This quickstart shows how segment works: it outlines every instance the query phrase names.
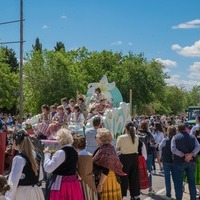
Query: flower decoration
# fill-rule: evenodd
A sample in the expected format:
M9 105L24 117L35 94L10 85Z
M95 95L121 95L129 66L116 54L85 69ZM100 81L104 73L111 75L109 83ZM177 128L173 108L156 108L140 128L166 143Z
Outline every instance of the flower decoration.
M108 109L105 112L103 116L103 121L105 128L109 129L115 139L120 135L123 134L125 127L126 122L131 120L129 104L125 103L126 102L121 102L119 107L118 108Z
M28 122L25 122L25 130L29 130L32 129L32 124Z
M88 96L92 97L91 96L94 92L96 88L100 88L101 90L101 92L104 96L109 102L112 102L112 99L111 90L115 88L115 82L109 83L107 77L107 76L104 75L100 81L100 82L95 83L91 83L88 85L88 89L87 96Z

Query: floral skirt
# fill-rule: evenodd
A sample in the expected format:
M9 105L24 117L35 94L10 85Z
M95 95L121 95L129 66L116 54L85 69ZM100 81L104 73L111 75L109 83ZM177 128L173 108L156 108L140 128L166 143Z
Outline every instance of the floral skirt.
M79 182L76 176L64 176L61 183L60 190L51 190L50 193L50 200L84 200L84 199L81 187Z
M102 193L100 195L100 199L103 200L122 200L121 187L118 181L117 180L115 173L112 171L110 171L104 184L102 189Z

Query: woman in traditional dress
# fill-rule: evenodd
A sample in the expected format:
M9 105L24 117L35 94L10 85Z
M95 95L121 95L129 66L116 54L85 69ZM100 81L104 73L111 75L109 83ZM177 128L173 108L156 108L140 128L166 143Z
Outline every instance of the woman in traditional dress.
M120 184L118 181L118 176L123 176L127 175L122 171L123 166L118 157L116 152L114 148L111 144L112 140L112 136L109 130L108 130L104 128L99 128L97 131L96 139L99 147L94 153L93 158L94 168L95 180L99 197L100 200L122 200L122 196L121 191Z
M138 154L138 168L140 183L140 189L146 189L150 187L149 181L148 179L148 175L146 162L147 158L147 153L146 148L144 143L139 139Z
M120 158L120 160L123 165L123 171L128 175L126 176L121 176L121 186L123 198L127 196L127 194L128 184L130 189L131 200L139 200L140 198L140 184L139 180L138 163L138 149L139 139L135 132L134 124L131 122L127 122L126 126L126 134L122 135L117 138L117 142L116 147L121 153Z
M44 169L47 173L51 173L51 175L49 179L47 184L47 188L51 191L47 191L46 195L46 199L51 200L84 200L83 193L76 174L76 168L78 160L78 155L76 151L72 146L73 140L73 138L70 131L66 129L62 128L57 133L57 140L61 147L61 149L55 152L51 158L51 152L49 148L45 148L44 152L45 154Z
M80 181L84 195L85 200L97 200L97 192L94 180L93 169L93 167L92 154L87 151L86 152L85 146L86 148L86 140L83 136L75 134L74 137L73 147L77 150L79 158L78 159L78 173L81 179Z
M44 198L42 190L38 185L39 180L43 180L43 173L42 168L39 163L41 158L38 157L35 152L34 149L33 145L29 137L28 132L27 134L25 130L18 130L13 136L13 145L14 149L18 151L19 153L14 157L10 174L9 173L8 183L12 183L13 187L10 191L6 193L6 197L8 197L12 200L20 200L24 199L31 200L44 200Z

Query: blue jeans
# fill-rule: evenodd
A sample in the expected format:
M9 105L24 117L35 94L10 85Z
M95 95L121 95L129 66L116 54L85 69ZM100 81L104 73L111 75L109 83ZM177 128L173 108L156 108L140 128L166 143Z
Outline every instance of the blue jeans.
M174 165L175 174L174 179L175 186L176 200L182 200L183 193L183 189L182 188L183 184L184 172L186 173L187 180L188 180L190 196L190 200L196 200L196 191L195 182L195 178L194 174L195 172L196 163L192 162L186 163L188 162L183 162L185 163L175 164Z
M174 165L173 163L169 163L163 162L164 178L165 178L166 194L167 197L171 198L171 176L172 174L172 179L174 182L174 174L175 176L174 171Z
M147 169L149 173L149 182L151 188L152 186L152 159L153 159L152 155L147 155L147 161L146 159Z

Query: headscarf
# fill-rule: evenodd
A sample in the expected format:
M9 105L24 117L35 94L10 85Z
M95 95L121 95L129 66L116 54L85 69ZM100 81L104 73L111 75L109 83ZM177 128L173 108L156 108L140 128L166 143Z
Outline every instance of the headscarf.
M109 169L110 170L114 171L117 174L121 176L125 176L126 175L122 170L123 166L118 157L114 148L111 144L106 144L102 145L94 156L93 158L93 162L98 165Z

